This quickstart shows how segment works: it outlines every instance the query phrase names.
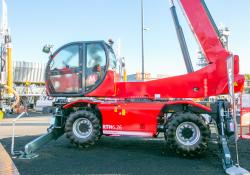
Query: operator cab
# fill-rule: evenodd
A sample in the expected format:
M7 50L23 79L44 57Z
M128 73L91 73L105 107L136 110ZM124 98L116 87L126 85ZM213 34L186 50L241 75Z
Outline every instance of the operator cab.
M107 44L103 41L92 41L90 42L76 42L67 44L58 49L54 54L51 54L50 59L47 65L46 72L46 86L47 92L50 96L71 97L80 97L90 93L97 89L102 82L105 81L106 76L108 71L109 70L115 73L116 65L116 58L112 48ZM114 84L114 80L110 85Z

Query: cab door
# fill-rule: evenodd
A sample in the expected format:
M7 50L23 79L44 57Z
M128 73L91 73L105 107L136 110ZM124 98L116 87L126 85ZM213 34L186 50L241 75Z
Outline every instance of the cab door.
M85 48L84 50L86 59L85 68L85 96L94 97L111 97L115 96L116 92L115 85L115 77L116 63L116 59L114 54L112 48L102 41L93 41L91 42L86 42L85 44Z
M105 48L103 43L101 42L88 42L90 43L85 43L85 68L84 67L85 73L85 94L90 92L96 89L102 82L105 77L107 70L107 56Z

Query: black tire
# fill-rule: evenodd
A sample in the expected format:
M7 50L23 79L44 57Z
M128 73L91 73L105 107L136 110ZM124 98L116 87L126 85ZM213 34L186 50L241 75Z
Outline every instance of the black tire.
M100 129L101 131L101 126L99 118L92 112L83 110L85 111L78 111L74 113L70 114L70 115L66 121L65 128L66 137L70 139L71 143L72 143L79 147L89 147L90 145L94 145L97 140L99 140L101 134ZM82 131L85 130L86 132Z
M183 156L194 157L194 156L198 156L205 152L207 150L209 138L210 138L210 129L208 125L206 124L204 119L200 116L189 112L184 112L186 113L179 113L173 114L172 118L166 126L165 133L164 132L166 142L170 149Z

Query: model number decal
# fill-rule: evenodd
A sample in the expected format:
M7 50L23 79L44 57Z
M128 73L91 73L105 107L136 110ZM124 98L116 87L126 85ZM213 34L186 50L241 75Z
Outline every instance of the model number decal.
M122 130L122 125L103 125L103 130Z

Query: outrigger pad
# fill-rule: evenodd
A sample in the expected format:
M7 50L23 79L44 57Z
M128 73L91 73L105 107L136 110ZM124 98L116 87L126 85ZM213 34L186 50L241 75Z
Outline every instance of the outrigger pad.
M249 173L246 169L239 167L241 166L233 166L229 168L226 168L225 170L226 174L231 175L250 175L250 171Z
M32 159L38 157L39 155L35 153L25 154L25 153L21 151L19 156L14 158L23 159Z

